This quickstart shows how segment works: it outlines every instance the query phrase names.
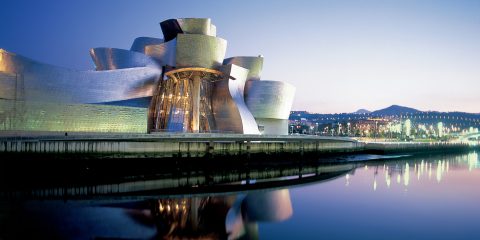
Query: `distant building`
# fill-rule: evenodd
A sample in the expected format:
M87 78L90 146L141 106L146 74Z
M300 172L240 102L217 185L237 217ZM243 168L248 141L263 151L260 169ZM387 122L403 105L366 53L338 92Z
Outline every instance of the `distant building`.
M160 24L165 39L142 37L135 39L130 50L111 48L96 48L89 50L96 67L94 71L77 71L40 63L4 50L0 50L0 130L8 131L110 132L223 132L253 134L288 134L288 119L295 91L293 86L285 82L261 80L260 76L263 65L263 56L225 58L227 41L216 36L216 28L208 18L167 19Z

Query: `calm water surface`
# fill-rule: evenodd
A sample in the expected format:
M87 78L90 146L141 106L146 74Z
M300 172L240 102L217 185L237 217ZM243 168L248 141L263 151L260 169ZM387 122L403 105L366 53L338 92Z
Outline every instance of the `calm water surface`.
M211 175L211 181L222 187L215 189L212 183L206 184L207 191L198 194L178 193L168 193L98 199L94 198L69 200L38 200L26 199L2 200L0 208L0 230L4 239L32 237L83 239L101 238L132 239L177 238L218 239L236 238L243 239L478 239L478 230L480 215L480 160L477 152L469 153L415 157L377 161L309 166L294 166L280 170L271 167L263 173L251 171L246 178L229 175ZM192 189L202 186L193 184ZM207 190L214 189L215 194ZM160 186L166 183L156 183Z
M287 221L276 223L260 223L260 238L265 239L368 239L478 239L478 225L480 218L480 170L479 155L473 151L472 153L453 156L441 156L399 161L390 161L383 163L369 163L359 166L352 172L338 179L323 183L289 189L294 212Z

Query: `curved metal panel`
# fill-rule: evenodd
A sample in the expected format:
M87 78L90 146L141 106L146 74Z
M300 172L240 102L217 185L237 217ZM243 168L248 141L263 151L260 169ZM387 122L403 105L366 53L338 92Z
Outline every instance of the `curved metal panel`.
M117 106L134 107L145 108L149 108L149 107L151 103L152 97L143 97L139 98L133 98L125 100L114 101L108 102L104 102L96 103L94 104L105 105Z
M237 57L233 57L225 59L224 58L223 64L225 65L230 64L234 64L241 67L245 68L249 70L249 73L247 77L247 81L250 80L260 80L260 76L263 66L263 57L261 56L256 57L252 56L235 56Z
M209 18L179 18L181 19L177 19L177 21L182 29L183 33L190 34L199 34L212 36L216 36L216 28L215 26L211 24L211 19Z
M111 106L92 104L73 104L54 102L22 101L3 100L0 99L0 131L35 131L80 132L110 132L147 133L147 108L117 106Z
M283 119L263 118L255 118L261 133L265 135L288 135L288 119Z
M245 102L251 112L255 118L265 118L284 119L288 119L293 102L295 93L295 88L293 85L279 81L270 81L262 80L260 81L247 81L245 89Z
M150 57L145 55L145 54L127 50L114 48L94 48L90 50L90 54L96 66L96 71L105 70L111 70L128 68L143 67L149 67L160 68L156 61Z
M160 63L160 65L164 66L168 65L169 66L175 66L176 64L176 51L177 39L170 40L172 41L154 45L149 45L145 47L145 54L153 58Z
M164 36L165 42L171 41L172 40L177 37L178 34L183 33L183 32L180 25L177 20L178 19L169 19L160 23L161 28Z
M37 62L21 56L2 51L0 60L0 70L5 74L15 75L15 100L50 102L73 103L94 103L118 101L122 100L152 96L154 87L155 87L161 73L160 69L147 67L102 71L78 71L54 66Z
M227 65L222 67L223 72L229 77L226 78L221 81L215 83L215 88L212 99L212 104L214 115L218 130L222 132L229 132L249 134L260 134L255 119L246 106L244 99L244 89L247 73L248 75L248 70L234 65Z
M164 42L163 39L156 38L150 37L138 37L133 42L130 50L142 53L145 53L145 47L149 45L153 45L160 44Z
M212 36L216 36L217 34L217 30L215 25L211 24L210 27L210 34L208 35Z
M197 67L212 68L214 69L219 67L222 65L226 50L227 44L226 40L219 38L205 35L193 34L180 34L177 36L176 53L176 67Z

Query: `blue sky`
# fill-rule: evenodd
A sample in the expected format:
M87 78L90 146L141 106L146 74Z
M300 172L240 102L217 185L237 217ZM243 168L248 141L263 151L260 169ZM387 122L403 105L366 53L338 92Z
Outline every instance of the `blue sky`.
M228 40L227 57L242 55L264 55L265 60L262 79L287 81L298 87L293 109L327 113L356 111L359 107L373 110L396 104L427 110L480 112L480 1L443 0L363 1L255 1L251 0L233 1L108 1L42 1L2 0L0 47L36 60L75 69L94 69L87 50L94 47L112 47L128 49L135 37L142 36L163 37L158 22L169 18L192 17L209 17L217 27L218 36Z

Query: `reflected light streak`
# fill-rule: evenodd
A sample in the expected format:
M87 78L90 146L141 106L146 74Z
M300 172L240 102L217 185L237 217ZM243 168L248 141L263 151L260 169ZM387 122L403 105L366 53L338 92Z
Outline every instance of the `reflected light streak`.
M386 183L388 188L390 188L391 182L391 177L389 173L387 172L385 175Z
M405 162L401 164L396 163L396 165L394 166L383 165L384 170L383 171L385 184L386 184L388 190L392 183L392 177L396 177L397 184L402 184L407 188L410 184L412 179L410 178L415 176L419 182L422 176L423 180L427 180L426 175L424 178L423 176L428 174L428 181L435 179L437 183L443 182L446 175L450 170L450 162L452 162L455 171L457 169L457 165L465 167L465 170L470 171L480 168L480 162L479 155L475 152L466 155L456 158L453 160L447 160L423 161L417 163L411 162ZM375 192L379 186L376 178L378 174L378 168L382 168L381 164L372 171L374 175L372 186ZM350 185L350 179L352 176L346 174L346 186ZM412 169L410 169L410 163L413 164ZM412 170L414 175L410 176Z
M420 165L419 167L416 171L417 175L417 180L420 180L421 171L420 170Z
M469 171L471 171L475 168L478 168L480 164L479 165L478 158L478 154L475 152L473 153L468 154L467 158Z
M431 179L432 175L432 165L430 162L429 167L428 178Z
M437 182L440 182L441 181L442 173L442 166L441 161L438 161L437 163L436 174L436 178Z
M423 174L425 166L425 163L423 159L421 162L421 174Z
M404 181L404 185L407 186L409 185L410 176L409 171L409 165L407 162L405 166Z

